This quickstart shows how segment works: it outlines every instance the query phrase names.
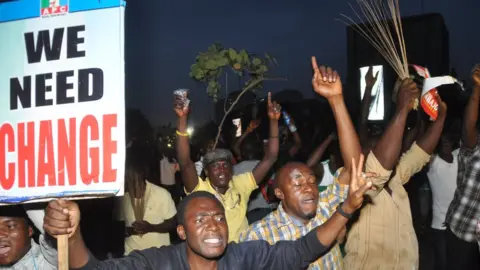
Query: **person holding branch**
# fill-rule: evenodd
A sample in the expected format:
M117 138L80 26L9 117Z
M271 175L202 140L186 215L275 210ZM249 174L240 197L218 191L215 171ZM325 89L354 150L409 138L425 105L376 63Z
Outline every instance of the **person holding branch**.
M263 158L253 170L254 171L233 176L232 169L232 155L230 151L226 149L214 149L205 154L203 161L203 167L207 178L203 181L197 174L194 164L190 157L190 148L189 137L187 131L187 118L190 111L190 108L186 102L185 96L175 95L174 105L174 109L178 117L177 132L177 156L180 167L181 177L187 193L198 191L206 191L215 195L225 208L226 219L229 226L229 237L230 241L237 241L241 232L248 228L248 221L246 216L248 201L251 194L265 178L277 159L279 149L278 134L278 121L281 115L281 106L275 102L272 102L270 93L269 92L267 106L270 123L270 131L267 150Z
M334 244L338 235L352 216L362 205L364 195L372 186L372 182L368 181L368 174L363 173L363 156L361 156L358 166L353 158L348 198L327 221L296 241L282 241L274 245L270 245L265 241L252 241L238 244L228 242L229 228L226 218L226 210L223 205L214 194L204 191L193 192L180 203L177 216L178 220L177 233L184 242L180 244L131 252L127 257L119 259L113 259L100 262L94 258L86 247L81 235L79 226L80 214L78 206L75 202L62 199L51 201L46 209L44 228L47 233L55 237L62 235L68 235L69 259L70 268L83 270L96 269L148 269L183 270L192 269L196 270L257 269L287 270L304 269L312 262L316 260Z

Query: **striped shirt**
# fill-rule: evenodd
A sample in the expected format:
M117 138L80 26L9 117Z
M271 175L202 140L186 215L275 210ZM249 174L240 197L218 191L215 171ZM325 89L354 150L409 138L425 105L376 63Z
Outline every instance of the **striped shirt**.
M327 189L319 194L319 201L316 216L306 225L293 217L288 215L284 210L281 204L276 211L271 213L263 219L254 223L244 232L240 234L240 242L256 240L265 240L271 244L284 240L295 240L300 238L324 223L334 214L338 205L345 200L348 194L348 185L341 185L338 180L339 171L335 175L335 180L333 184L329 185ZM330 251L309 266L308 270L327 269L332 269L339 270L343 269L342 255L338 243Z

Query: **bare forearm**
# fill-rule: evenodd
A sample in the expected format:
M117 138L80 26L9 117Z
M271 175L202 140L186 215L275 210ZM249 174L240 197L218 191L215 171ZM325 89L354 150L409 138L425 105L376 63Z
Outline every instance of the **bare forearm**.
M332 141L333 140L332 136L329 136L317 147L313 153L309 158L307 161L307 166L310 167L314 166L314 165L318 164L318 163L325 152L329 145Z
M335 212L327 221L316 229L318 240L325 246L331 246L336 240L338 236L342 231L349 220L337 212Z
M365 142L368 138L368 129L367 127L368 117L372 100L371 94L372 90L372 87L366 87L364 96L362 101L361 108L361 112L359 122L359 134L361 142Z
M279 148L279 135L278 124L278 120L270 120L269 125L269 134L268 147L266 155L266 159L273 161L272 165L276 160L278 156Z
M188 193L194 190L198 183L198 178L194 164L190 157L190 144L189 140L187 136L177 136L177 141L176 145L177 151L177 155L180 169L181 177L183 183ZM186 133L187 127L187 117L180 117L178 120L177 128L180 133Z
M478 119L478 113L480 97L480 85L475 85L467 105L465 109L464 118L463 129L462 140L466 148L474 148L477 142L477 138L476 123Z
M159 224L154 225L154 232L161 233L167 233L171 231L177 226L176 218L175 216L170 219L166 220L163 222Z
M388 127L379 141L373 151L374 155L385 170L392 170L396 164L402 148L402 143L403 135L408 114L408 111L402 110L397 112L390 122Z
M342 156L345 166L344 170L347 172L350 170L352 157L353 158L358 161L361 153L361 148L358 136L349 115L345 104L342 96L338 96L337 98L330 99L329 102L333 112L336 123L341 152Z
M236 141L233 147L234 154L235 154L237 158L240 157L241 157L241 151L240 149L241 145L245 139L251 132L247 129L247 131L240 136Z
M90 258L89 257L89 252L83 240L82 236L80 232L80 227L78 227L76 232L69 240L69 247L68 245L69 253L68 251L69 257L69 267L72 268L80 268L86 265Z
M181 167L187 163L192 162L190 156L190 145L189 140L187 136L177 136L177 141L176 145L177 151L177 155L180 167ZM177 126L177 130L182 133L186 133L187 127L187 118L186 116L184 117L179 117L178 119Z
M301 138L300 137L298 133L298 131L296 131L291 134L293 134L294 144L290 149L289 152L290 156L295 156L301 148L302 144Z
M278 120L270 120L270 127L268 144L268 148L267 152L264 157L257 165L253 170L252 173L257 184L260 184L268 173L273 165L276 161L278 156L279 147L278 128Z
M435 122L431 123L426 131L422 137L417 141L417 145L424 151L428 154L431 155L435 149L437 145L442 132L444 126L445 116L441 117L439 117Z

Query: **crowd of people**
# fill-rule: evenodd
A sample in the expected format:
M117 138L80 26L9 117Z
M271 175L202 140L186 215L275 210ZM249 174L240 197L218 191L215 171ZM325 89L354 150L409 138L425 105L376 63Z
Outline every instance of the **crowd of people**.
M350 269L419 269L419 247L408 193L404 187L414 176L422 171L428 175L433 197L431 230L435 264L434 269L480 269L480 141L478 114L480 102L480 64L472 70L473 89L465 109L463 119L446 126L447 106L437 92L438 118L431 121L416 105L421 94L422 82L420 74L413 74L415 78L402 80L395 97L395 111L382 134L374 134L367 129L367 120L371 101L370 94L377 78L370 69L365 78L366 85L361 114L355 127L345 103L341 78L332 68L318 65L312 56L312 89L328 101L337 127L317 146L311 146L310 156L304 160L297 155L302 146L301 137L293 119L269 94L266 106L269 131L268 138L258 138L256 131L263 119L253 119L248 128L231 146L214 147L210 143L200 157L192 154L187 125L191 105L178 95L174 99L174 110L178 118L176 130L176 153L174 157L165 155L159 161L161 187L150 181L145 160L135 155L126 155L125 196L116 198L112 204L112 219L121 221L122 250L116 254L110 253L107 258L96 255L81 222L81 217L90 215L77 202L62 199L49 202L45 209L26 209L21 206L0 207L0 269L57 269L56 236L69 235L69 264L72 269ZM413 115L416 123L408 128L407 120ZM285 136L292 142L284 145Z

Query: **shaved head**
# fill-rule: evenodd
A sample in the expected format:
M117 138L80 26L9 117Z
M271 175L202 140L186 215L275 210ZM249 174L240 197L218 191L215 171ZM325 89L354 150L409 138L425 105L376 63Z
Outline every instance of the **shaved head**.
M278 188L283 190L283 187L285 187L285 183L289 181L290 180L290 176L293 170L297 169L302 169L311 170L306 164L299 162L287 162L283 167L278 170L275 176L274 183L274 188Z

